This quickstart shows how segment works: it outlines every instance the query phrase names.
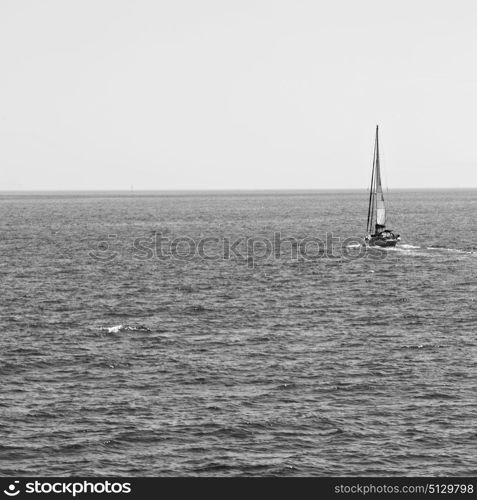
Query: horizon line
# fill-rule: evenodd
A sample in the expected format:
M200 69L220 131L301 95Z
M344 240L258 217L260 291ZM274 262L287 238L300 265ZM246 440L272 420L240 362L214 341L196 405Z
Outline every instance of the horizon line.
M72 188L62 189L57 188L51 189L6 189L0 190L0 193L127 193L131 194L138 193L167 193L190 192L308 192L331 191L363 191L368 192L369 188L365 187L347 188L337 188L332 187L328 188L180 188L158 189L113 189L109 188L101 189L89 189L85 188L79 189L70 189ZM477 186L466 187L405 187L389 189L385 189L384 192L405 191L445 190L476 190Z

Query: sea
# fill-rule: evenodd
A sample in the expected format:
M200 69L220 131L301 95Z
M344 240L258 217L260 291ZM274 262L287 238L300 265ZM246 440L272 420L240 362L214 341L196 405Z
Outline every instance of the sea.
M2 192L0 198L0 476L477 476L477 311L476 307L477 263L477 189L393 191L387 195L387 225L402 236L397 247L383 250L361 246L366 232L368 194L360 191L157 192Z

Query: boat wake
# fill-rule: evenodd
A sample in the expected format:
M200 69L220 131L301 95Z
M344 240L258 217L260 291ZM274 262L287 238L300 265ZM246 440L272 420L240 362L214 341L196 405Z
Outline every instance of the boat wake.
M442 246L419 246L408 244L401 244L389 250L417 255L435 255L443 252L450 253L466 254L470 255L472 254L476 255L475 250L470 250L454 248L450 248Z
M437 246L439 247L427 247L427 250L442 251L458 253L465 254L476 254L475 250L466 250L462 249L450 248L443 247Z
M405 250L410 249L419 249L422 247L408 244L401 244L398 246L394 248L400 248Z
M454 253L472 255L477 255L477 251L473 249L471 250L454 248L450 248L442 246L423 246L408 244L399 244L394 247L380 248L387 251L405 253L411 255L422 255L420 256L429 255L435 255L440 252ZM347 248L358 248L363 245L359 243L351 243L347 245Z

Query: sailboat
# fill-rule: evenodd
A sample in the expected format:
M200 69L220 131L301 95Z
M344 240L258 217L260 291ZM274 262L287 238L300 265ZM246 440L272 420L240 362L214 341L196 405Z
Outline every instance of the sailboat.
M384 201L381 179L379 149L378 126L376 126L376 133L373 162L368 211L367 224L367 234L365 238L367 244L372 246L389 247L394 247L401 238L391 230L386 228L386 209Z

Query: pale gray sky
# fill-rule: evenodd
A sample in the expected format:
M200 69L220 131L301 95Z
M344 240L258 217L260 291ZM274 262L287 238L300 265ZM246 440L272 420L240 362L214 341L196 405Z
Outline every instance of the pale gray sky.
M385 178L389 189L411 187L477 187L477 3L473 0L358 0L348 1L290 0L0 0L0 189L130 189L156 189L367 188L370 176L375 124L380 123Z

